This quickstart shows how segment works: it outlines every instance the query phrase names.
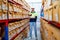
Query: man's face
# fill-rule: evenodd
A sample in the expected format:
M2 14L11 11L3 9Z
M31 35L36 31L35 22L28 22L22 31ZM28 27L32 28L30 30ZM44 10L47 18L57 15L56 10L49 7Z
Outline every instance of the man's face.
M33 11L36 9L32 8L32 12Z

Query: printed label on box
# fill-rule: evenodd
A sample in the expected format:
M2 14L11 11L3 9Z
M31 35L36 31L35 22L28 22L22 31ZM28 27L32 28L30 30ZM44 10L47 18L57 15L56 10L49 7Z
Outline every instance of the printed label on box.
M58 13L55 14L56 18L56 21L58 21Z
M11 6L9 6L9 11L13 11Z
M1 4L0 6L0 11L1 9Z
M3 14L3 19L7 19L7 14Z
M46 18L48 21L48 14L46 14Z
M52 20L52 16L50 14L49 19L50 20Z
M3 10L7 10L7 6L4 4L2 4L2 8Z

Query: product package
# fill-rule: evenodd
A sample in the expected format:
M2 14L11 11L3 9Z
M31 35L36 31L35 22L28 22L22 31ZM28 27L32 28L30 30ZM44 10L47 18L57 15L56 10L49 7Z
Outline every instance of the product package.
M59 8L59 24L60 22L60 6Z
M2 12L3 14L2 9L2 0L0 0L0 20L2 20Z
M58 9L60 7L56 4L54 4L53 7L53 21L57 21L58 23Z
M45 12L45 19L48 20L48 8Z
M3 12L2 17L3 19L7 19L8 15L7 17L7 13L8 7L6 2L2 2L2 10Z
M13 17L13 7L12 3L9 3L9 12L8 16L9 14L9 19L12 19Z
M48 15L50 16L48 17L51 22L52 20L52 18L53 16L52 17L53 13L52 15L53 10L52 12L53 8L54 7L50 6L48 11L49 11Z

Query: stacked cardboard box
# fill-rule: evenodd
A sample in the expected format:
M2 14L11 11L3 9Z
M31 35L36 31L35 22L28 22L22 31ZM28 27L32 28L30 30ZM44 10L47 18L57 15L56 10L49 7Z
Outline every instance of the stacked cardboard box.
M44 5L44 15L45 15L45 17L44 18L47 18L48 17L48 20L55 21L60 23L60 11L59 11L60 10L60 4L59 3L60 1L59 0L50 0L51 1L49 5L49 2L46 0L44 3L46 2L46 4ZM48 4L49 6L46 6ZM46 10L49 10L46 12ZM46 15L49 15L46 17ZM52 3L52 1L54 2ZM51 4L51 5L50 5ZM46 7L45 6L46 6Z
M13 4L13 3L9 2L7 0L0 0L0 19L2 20L2 19L8 19L9 18L9 19L16 19L16 18L27 18L28 17L28 14L30 10L29 5L27 3L22 0L12 0L18 4ZM21 5L17 5L21 3ZM26 7L26 9L22 7ZM27 12L25 14L23 12ZM25 4L24 3L25 3ZM24 4L24 5L23 5ZM29 10L28 9L29 9Z
M52 14L53 16L52 12L53 8L51 5L48 10L49 11L48 14L48 20L52 20Z
M7 22L7 25L4 25L3 28L5 28L5 26L7 26L8 29L7 31L8 31L8 37L7 37L8 40L8 37L9 37L9 40L11 39L13 39L13 40L23 40L24 37L27 37L27 33L29 32L27 30L29 30L28 26L29 27L29 15L28 15L30 11L30 6L28 5L25 0L0 0L0 22L3 21L3 24L6 24L6 22ZM4 33L6 33L5 29L4 31L2 30L4 33L2 33L3 37L6 37L4 36L5 35ZM17 37L14 36L17 35ZM15 39L12 38L15 37ZM17 34L19 34L18 36ZM6 20L8 20L6 21ZM21 31L23 31L21 32ZM24 8L23 8L24 7ZM27 20L27 21L26 21ZM8 22L7 21L8 21ZM0 33L1 33L1 32ZM1 39L1 38L0 39Z
M48 22L44 20L41 20L41 25L42 23L41 27L41 31L42 39L45 40L60 40L60 35L59 32L60 34L60 29L57 28L52 25L48 24Z
M60 23L60 0L51 0L51 5L48 6L46 6L47 5L50 3L47 0L45 0L45 2L46 3L44 7L44 19L48 20L48 21L54 21ZM43 40L60 40L60 34L59 34L60 33L60 29L57 28L57 27L50 24L48 22L42 19L41 19L41 35L42 35L42 38ZM46 16L48 14L48 16ZM48 17L48 19L46 19ZM45 6L46 6L46 7ZM47 13L48 12L48 13Z
M11 23L10 22L8 26L9 30L9 38L10 40L13 36L14 38L14 34L15 35L18 33L25 28L26 29L24 30L22 35L25 36L27 36L28 31L27 31L29 28L28 29L24 27L28 27L29 25L29 19L24 19L24 20L16 22ZM26 22L26 20L27 20L27 21Z

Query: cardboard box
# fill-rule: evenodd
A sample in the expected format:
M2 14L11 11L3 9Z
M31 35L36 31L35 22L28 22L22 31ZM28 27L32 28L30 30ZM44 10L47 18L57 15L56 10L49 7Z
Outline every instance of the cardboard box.
M59 15L58 13L59 17L58 15L59 21L60 24L60 1L58 2L59 6L59 11L58 9L59 13Z
M51 5L48 10L49 11L48 16L49 20L52 21L52 17L53 7Z
M58 21L58 12L59 14L58 10L59 8L58 4L54 3L53 6L53 21L59 22Z
M7 3L3 2L2 3L2 11L3 9L2 19L7 19L7 12L8 8L7 7Z
M60 6L59 8L59 24L60 22Z
M3 12L6 12L8 9L7 3L6 2L2 2L2 8Z
M46 16L45 13L46 15L46 10L44 10L44 18L46 18Z
M0 0L0 20L2 20L2 0Z
M48 19L48 10L46 10L44 14L45 15L45 19L49 20Z
M7 3L8 1L9 0L4 0L2 1Z

